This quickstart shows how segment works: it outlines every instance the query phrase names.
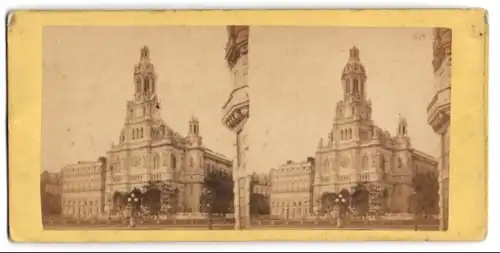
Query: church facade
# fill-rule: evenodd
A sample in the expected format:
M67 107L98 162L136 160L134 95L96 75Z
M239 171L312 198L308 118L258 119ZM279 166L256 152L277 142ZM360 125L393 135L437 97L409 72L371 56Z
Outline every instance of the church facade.
M324 192L339 192L343 189L351 189L359 183L364 183L370 191L370 197L371 205L376 211L382 209L386 212L400 213L408 211L408 197L413 193L412 178L414 174L426 171L437 173L437 161L432 157L412 148L411 141L408 135L408 124L402 116L395 126L397 130L396 134L392 135L386 130L382 129L376 125L372 118L372 104L366 91L367 75L365 68L361 62L359 48L353 47L349 52L349 57L341 75L341 81L343 93L343 99L337 102L334 123L326 141L320 139L315 156L313 192L313 202L317 211L319 207L321 196Z
M200 132L200 125L198 119L194 117L190 120L186 137L170 128L162 119L160 113L160 106L157 95L157 78L154 66L151 61L148 47L142 47L139 62L135 65L133 74L134 86L134 96L126 105L126 118L118 138L118 144L113 144L103 160L95 164L98 171L92 170L92 177L100 177L94 181L102 182L97 190L92 192L95 199L100 201L99 208L93 209L99 211L83 212L69 208L72 215L83 216L99 215L110 212L113 208L112 196L116 191L126 192L135 187L139 188L143 186L149 181L163 181L168 183L179 190L179 205L177 209L184 212L201 212L200 200L203 190L205 177L211 172L223 178L232 178L232 161L224 156L211 150L204 146ZM76 207L87 206L85 192L77 193L73 191L69 194L63 194L63 203L74 203ZM67 166L63 175L63 189L73 189L65 185L75 180L69 177L75 175L68 171L74 171L76 164ZM83 170L77 176L81 179L87 177ZM77 199L72 199L72 196L81 196ZM103 166L96 164L105 162Z

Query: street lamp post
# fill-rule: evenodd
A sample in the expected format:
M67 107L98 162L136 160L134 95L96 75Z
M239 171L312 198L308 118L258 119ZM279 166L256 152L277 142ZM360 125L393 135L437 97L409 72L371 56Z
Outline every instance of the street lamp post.
M316 213L316 223L319 223L321 208L321 201L319 200L317 201L316 202L316 209L315 207L316 211L315 209Z
M137 197L135 192L134 194L133 192L129 195L128 200L128 202L131 207L131 211L130 218L129 227L135 227L136 225L136 218L137 208L139 204L140 206L140 200L138 195Z
M344 212L344 205L345 205L347 201L340 193L335 199L335 206L333 207L337 207L338 211L337 209L336 225L337 227L341 227L343 224L342 216Z
M212 201L213 199L212 195L212 191L208 189L207 191L206 189L207 202L206 206L208 210L208 229L211 230L212 230L212 209L213 205Z
M212 205L210 204L211 203L207 204L209 210L208 217L208 229L211 230L212 230L212 209L211 211Z

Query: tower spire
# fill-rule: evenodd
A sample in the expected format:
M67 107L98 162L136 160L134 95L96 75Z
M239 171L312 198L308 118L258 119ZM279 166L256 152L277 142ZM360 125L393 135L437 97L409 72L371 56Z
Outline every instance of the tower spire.
M344 92L344 97L345 99L353 97L356 98L361 98L365 96L365 89L366 73L365 69L363 65L360 61L360 54L359 49L354 45L349 51L349 56L348 61L345 66L342 73L342 78L341 76Z
M398 116L398 135L402 136L406 136L407 134L408 129L407 128L407 123L406 118L401 115L401 113L399 113Z
M149 47L147 46L143 46L141 49L141 59L149 59Z
M145 45L140 50L140 57L139 62L135 66L134 76L135 82L135 95L137 99L144 96L151 97L156 91L156 76L154 66L151 62L150 57L150 52L149 47Z
M359 54L359 49L355 46L354 46L348 51L350 51L349 56L349 61L355 61L359 62L360 61Z

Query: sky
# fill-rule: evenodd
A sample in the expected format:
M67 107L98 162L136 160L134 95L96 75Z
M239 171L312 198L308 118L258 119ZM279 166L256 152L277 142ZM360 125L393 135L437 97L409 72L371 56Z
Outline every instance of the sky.
M221 122L221 108L230 93L232 84L224 57L227 36L225 27L196 27L178 26L176 27L48 27L43 30L42 148L42 170L59 171L66 165L82 161L96 160L110 149L112 143L118 143L119 137L125 118L126 102L133 98L134 87L133 70L140 57L140 49L145 45L149 46L151 60L155 67L158 78L157 85L162 117L166 124L183 135L187 135L189 118L194 115L199 118L200 132L207 147L228 157L233 157L233 144L235 137Z
M229 157L234 157L234 134L221 123L221 107L227 99L232 87L231 78L224 59L227 36L225 27L173 27L47 27L43 32L42 151L42 170L58 171L66 165L82 161L95 160L109 150L112 142L116 143L124 123L126 103L133 95L133 67L139 61L141 47L147 45L158 77L157 92L162 105L161 112L165 123L182 134L187 134L189 118L194 115L199 118L201 135L206 146ZM361 60L367 71L367 95L372 101L372 117L378 126L394 134L397 128L399 113L407 118L412 146L437 158L439 150L439 139L427 122L426 108L434 93L432 62L432 29L406 28L272 27L251 27L249 49L250 119L247 124L249 135L250 152L248 156L248 172L266 172L289 160L302 161L314 154L320 138L326 139L332 126L336 102L342 98L340 76L348 57L349 49L354 46L359 47Z
M366 85L367 95L372 101L372 118L378 126L395 135L397 128L399 114L407 118L409 135L414 148L437 157L439 150L439 139L427 122L426 109L434 94L434 82L432 66L432 30L428 28L347 28L319 27L252 27L250 33L250 64L249 76L251 105L249 122L250 162L255 171L263 172L283 164L288 160L303 161L309 156L314 156L320 138L326 139L332 127L336 103L342 98L341 73L348 59L348 50L354 46L359 48L361 61L364 65L368 75Z

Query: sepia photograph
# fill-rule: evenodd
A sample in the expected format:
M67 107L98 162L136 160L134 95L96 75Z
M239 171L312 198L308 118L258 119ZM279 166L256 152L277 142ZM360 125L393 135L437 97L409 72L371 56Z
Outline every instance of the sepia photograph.
M132 227L151 229L207 229L234 228L233 161L235 156L236 130L248 114L248 97L243 83L238 87L239 91L233 91L233 80L241 80L246 66L245 53L247 29L235 27L177 27L46 27L43 32L43 85L41 209L45 229L103 229ZM238 94L237 100L229 98Z
M269 223L276 227L302 229L413 230L446 230L448 211L448 156L450 101L451 30L443 28L359 28L325 27L252 27L250 40L252 117L249 123L251 155L249 159L256 176L254 181L267 185L267 206L271 221L260 221L255 217L256 224Z
M145 230L324 229L341 230L448 230L448 210L451 51L452 31L446 28L385 28L234 26L164 26L128 27L54 26L43 28L42 68L42 168L40 181L42 222L45 230L141 229ZM252 115L250 119L250 101L252 97Z

